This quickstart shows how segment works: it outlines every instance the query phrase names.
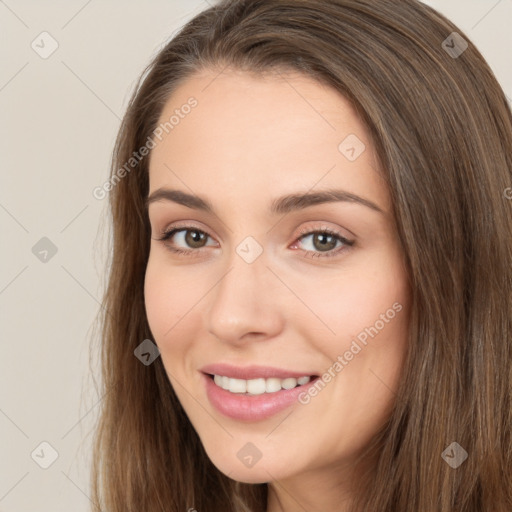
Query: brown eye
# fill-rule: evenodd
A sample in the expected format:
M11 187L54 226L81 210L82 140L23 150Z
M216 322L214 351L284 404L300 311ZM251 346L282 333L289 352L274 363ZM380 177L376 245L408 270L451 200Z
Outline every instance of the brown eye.
M198 252L204 247L206 246L207 239L210 238L208 234L194 227L181 227L172 229L165 233L158 240L162 242L172 251L177 253Z
M354 242L347 239L339 233L330 230L322 229L323 230L309 231L304 231L298 240L307 257L330 257L336 255L354 244Z
M328 251L336 248L337 242L337 237L329 234L323 233L315 233L312 238L314 249L321 251Z
M206 242L207 236L205 233L198 230L193 230L187 229L185 230L181 230L186 232L185 241L188 246L192 248L198 248L203 247L205 240Z
M301 245L306 257L310 258L323 257L332 257L344 251L354 244L354 241L348 240L339 233L326 229L322 229L314 231L303 231L292 248L296 249L297 241ZM208 246L207 242L210 237L207 233L192 226L187 227L178 227L165 232L159 240L171 251L177 254L183 255L194 256L202 254L204 248ZM310 238L309 244L304 242Z

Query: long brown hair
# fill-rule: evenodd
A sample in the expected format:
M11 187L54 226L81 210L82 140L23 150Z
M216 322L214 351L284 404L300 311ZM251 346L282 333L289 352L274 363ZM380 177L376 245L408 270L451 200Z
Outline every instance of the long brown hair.
M102 409L95 435L91 488L93 502L105 512L184 512L192 508L200 512L266 512L267 485L233 482L211 463L172 388L160 358L146 367L134 355L134 350L144 339L153 339L146 319L143 286L150 245L150 226L144 202L148 193L148 158L141 159L120 177L119 170L152 136L166 101L182 81L203 69L222 70L225 66L254 73L288 70L301 72L337 90L351 101L369 130L392 198L399 239L406 258L412 291L409 349L392 415L367 448L368 457L377 454L377 463L361 486L352 510L391 512L508 512L512 511L512 204L505 191L512 186L512 115L505 95L481 54L461 30L433 9L415 0L224 0L193 18L157 55L139 79L123 120L112 157L110 201L112 248L108 283L98 321L101 326ZM441 455L454 441L469 454L456 470Z

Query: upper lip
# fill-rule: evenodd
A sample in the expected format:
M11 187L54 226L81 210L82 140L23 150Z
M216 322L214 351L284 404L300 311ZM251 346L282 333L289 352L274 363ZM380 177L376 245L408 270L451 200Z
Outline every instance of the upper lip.
M207 365L200 369L203 373L214 375L218 375L227 377L247 380L259 378L278 378L282 379L287 378L297 378L305 376L311 376L316 375L312 372L307 371L301 372L272 367L254 365L242 367L233 366L229 364L221 363Z

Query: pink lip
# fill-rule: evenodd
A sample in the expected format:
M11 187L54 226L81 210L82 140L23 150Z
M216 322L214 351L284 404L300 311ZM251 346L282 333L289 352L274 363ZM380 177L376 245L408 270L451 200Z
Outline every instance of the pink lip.
M316 375L312 372L307 371L301 372L292 371L271 367L258 366L254 365L245 367L236 367L228 364L221 363L208 365L200 369L203 373L213 375L218 375L247 380L259 378L278 378L282 379L287 378L297 378L305 376L311 376Z
M299 386L289 390L283 390L272 393L266 393L253 396L249 395L232 393L216 385L211 377L203 373L201 376L205 383L207 397L212 405L222 414L236 420L252 422L264 420L272 416L298 402L298 398L301 393L307 392L308 387L312 385L316 382L317 378L313 379L305 385Z

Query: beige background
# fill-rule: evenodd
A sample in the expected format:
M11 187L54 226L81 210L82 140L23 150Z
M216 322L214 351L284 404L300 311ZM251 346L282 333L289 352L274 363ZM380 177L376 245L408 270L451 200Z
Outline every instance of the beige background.
M0 224L4 241L0 271L1 346L0 369L0 512L84 512L89 510L88 486L90 432L101 398L94 393L88 359L89 328L100 304L107 239L97 235L99 222L105 212L106 200L95 200L91 191L107 179L110 155L119 123L136 79L149 60L183 23L208 5L205 0L109 1L90 0L56 1L0 0L0 31L2 35L0 81L2 184L0 191ZM511 46L512 0L429 0L429 4L440 10L465 31L486 57L508 95L512 99ZM40 238L47 237L58 251L53 255L48 250ZM54 43L59 48L45 59L38 54L50 51ZM59 455L47 469L40 467L51 463L53 450ZM38 36L46 30L57 43L46 36Z

